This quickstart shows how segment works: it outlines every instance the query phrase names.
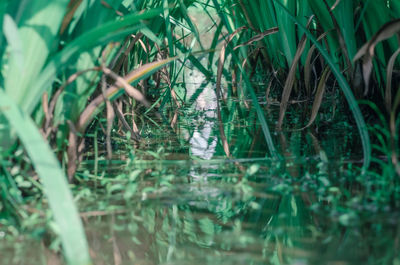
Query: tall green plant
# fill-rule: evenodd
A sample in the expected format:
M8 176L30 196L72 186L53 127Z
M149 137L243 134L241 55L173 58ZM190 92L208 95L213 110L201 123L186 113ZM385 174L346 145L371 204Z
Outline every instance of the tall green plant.
M364 120L363 116L348 83L337 65L326 50L304 26L283 6L281 6L287 13L294 23L297 23L298 25L305 33L310 40L315 45L330 67L332 72L335 76L344 95L349 105L357 124L357 127L362 141L362 145L364 154L363 169L364 172L369 167L371 159L371 147L370 140L367 127Z

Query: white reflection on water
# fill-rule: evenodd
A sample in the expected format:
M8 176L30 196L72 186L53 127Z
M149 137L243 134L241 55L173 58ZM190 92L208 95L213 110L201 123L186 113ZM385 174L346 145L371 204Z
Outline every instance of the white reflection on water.
M186 81L187 97L191 99L193 95L199 91L203 90L198 96L193 104L194 104L194 108L199 114L196 121L194 131L189 141L191 154L207 160L211 159L214 155L218 139L212 132L215 125L217 102L215 91L215 85L210 82L207 83L206 77L194 67L186 73L185 72L187 83Z

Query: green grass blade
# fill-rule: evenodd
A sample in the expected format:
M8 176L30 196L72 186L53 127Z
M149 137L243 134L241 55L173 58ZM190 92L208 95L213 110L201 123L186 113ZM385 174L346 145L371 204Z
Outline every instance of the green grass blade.
M81 112L87 104L87 100L96 88L97 87L90 84L99 82L99 78L98 73L89 72L77 78L76 82L68 86L63 96L63 100L58 101L58 109L63 111L55 114L54 122L70 120L75 121ZM112 0L106 2L110 7L108 8L103 5L96 3L91 4L80 18L79 22L71 25L74 30L72 33L71 29L68 29L72 36L79 36L83 33L88 32L93 29L100 26L105 23L115 19L116 15L115 11L121 3L121 0ZM78 70L89 69L98 65L98 61L101 56L102 46L98 46L81 53L80 54L75 63L70 65L67 71L65 71L66 76L69 76L73 74ZM80 11L76 13L79 15Z
M197 28L193 23L191 19L188 14L188 10L183 0L179 0L179 4L180 10L184 19L187 23L191 30L198 42L202 50L203 49L204 49L201 42L201 38L199 32ZM207 12L207 10L203 11L206 12Z
M299 2L297 0L297 14L296 12L297 18L298 20L305 25L307 25L308 18L311 16L311 9L307 1ZM303 65L304 66L306 61L308 52L309 52L310 46L309 42L307 42L303 53L301 59L301 65ZM303 36L304 32L301 30L298 31L298 36Z
M279 154L276 149L274 144L272 138L269 128L262 109L258 102L258 100L254 90L248 77L247 74L240 64L238 64L239 67L243 75L243 78L246 84L246 88L247 88L249 92L259 120L261 125L262 130L269 149L270 154L274 159L278 159L280 158Z
M347 51L350 61L351 61L356 53L356 36L354 24L354 20L353 15L354 17L353 1L341 1L337 6L333 12L336 17L346 45Z
M82 224L76 208L64 174L60 167L56 158L51 149L38 130L30 116L22 111L12 99L0 88L0 109L16 132L24 146L43 184L44 190L48 200L57 225L59 235L64 249L67 262L72 265L82 265L91 264L88 248Z
M199 60L194 55L190 53L191 51L192 50L188 50L184 45L179 42L175 42L176 48L181 52L185 54L189 54L187 58L200 72L206 76L206 78L210 78L213 74L203 66Z
M356 100L352 92L350 87L345 78L342 74L340 70L328 53L310 32L282 5L276 1L287 12L289 16L304 32L307 36L314 44L320 52L325 59L327 63L330 67L337 80L340 87L349 105L357 124L358 131L359 131L362 142L363 151L364 155L363 170L364 171L369 167L371 159L371 145L368 131L363 117Z
M275 6L277 21L277 26L280 28L278 33L280 37L280 42L283 52L285 55L288 65L291 66L297 49L296 46L296 32L295 25L290 22L288 17L284 10L281 10L276 4ZM294 12L295 8L295 2L292 0L288 1L278 0L279 2L292 12Z
M164 12L163 12L166 30L166 33L168 42L169 56L172 57L174 56L174 47L171 25L170 18L171 20L168 5L168 0L164 0L163 4L164 10Z
M168 42L169 57L171 57L175 56L174 41L172 34L171 20L170 11L168 7L168 0L164 0L163 4L164 10L164 12L163 12L165 24L166 34ZM169 70L170 78L174 75L174 63L172 62L170 66L170 72Z
M340 61L338 56L337 55L336 51L340 48L336 32L332 30L335 28L332 20L328 10L323 0L308 0L308 3L312 10L315 15L316 15L318 23L321 25L324 32L328 32L328 34L326 38L331 54L332 58L333 59L336 64Z

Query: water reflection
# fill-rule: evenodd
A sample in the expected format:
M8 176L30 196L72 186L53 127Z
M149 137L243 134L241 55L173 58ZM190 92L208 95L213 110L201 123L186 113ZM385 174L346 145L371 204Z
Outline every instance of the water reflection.
M217 143L217 137L212 135L214 128L214 122L208 121L206 120L201 126L195 127L193 134L191 137L189 142L190 146L190 151L192 155L200 157L200 158L208 160L212 158L215 152L216 147Z
M311 207L319 199L308 192L295 191L283 194L276 187L282 186L282 179L271 169L274 165L270 163L261 163L256 173L252 163L244 163L247 172L240 172L232 162L205 169L199 165L191 165L186 172L190 175L194 169L197 175L209 174L207 181L191 183L184 176L176 177L170 187L153 191L155 196L149 193L145 200L139 197L123 204L127 212L123 213L88 217L85 222L92 248L97 264L114 264L117 255L122 264L284 264L393 264L399 249L397 242L399 233L398 224L366 219L344 225L337 218L322 210L316 210ZM144 177L149 186L157 186L158 176ZM108 203L117 202L121 205L123 200L114 196ZM175 167L170 167L164 174L177 170ZM241 177L243 182L236 182ZM141 193L147 187L142 187Z
M90 190L84 185L78 186L76 192L90 247L91 254L96 265L161 264L228 264L271 264L275 265L294 264L298 265L307 264L399 264L400 238L399 214L387 210L361 204L365 191L357 183L357 179L345 175L346 158L342 141L331 135L331 142L319 142L318 135L300 132L280 133L275 140L286 160L274 163L265 157L266 146L258 136L259 127L252 112L234 106L223 119L234 159L228 160L221 157L223 151L218 139L215 110L215 95L213 87L199 77L194 79L201 86L194 86L189 95L193 102L192 107L184 110L186 116L178 123L180 133L161 154L146 153L146 150L156 150L167 138L164 128L151 133L156 137L148 138L148 142L129 163L125 160L115 165L104 163L104 169L99 165L98 172L106 172L101 177L81 174L94 183ZM24 238L11 240L2 237L0 264L45 264L58 265L64 262L48 248L58 249L60 242L50 242L48 234L41 242ZM91 170L90 158L84 164L87 171ZM228 120L235 115L235 122ZM191 121L189 125L183 123L187 120Z
M186 82L187 96L189 100L189 106L197 117L193 124L194 131L189 140L191 154L207 160L213 157L217 143L217 137L211 134L216 130L214 130L216 115L217 101L215 91L215 84L207 81L205 77L197 68L193 67L188 69L190 70L185 72L185 76L188 81Z
M146 166L146 170L141 171L135 196L128 197L126 193L127 187L136 182L132 180L128 183L123 179L118 184L118 178L110 178L110 182L114 185L123 183L124 189L110 188L110 192L105 193L108 183L97 194L91 194L79 202L89 242L91 254L96 265L161 264L278 264L398 264L399 242L400 229L397 216L389 213L374 215L367 211L355 212L344 215L343 209L339 208L333 212L334 203L326 201L329 211L315 205L326 199L314 192L302 191L299 180L284 176L286 170L270 162L242 162L245 171L238 169L234 162L223 162L215 163L211 160L207 165L198 164L194 161L184 166L180 164L163 165L161 171L156 164ZM0 247L1 253L6 253L0 260L0 264L63 264L59 257L47 249L49 242L42 243L35 241L8 241L4 239ZM208 176L206 181L192 181L186 177L191 175ZM141 170L140 165L126 171ZM303 176L299 175L302 181L312 181ZM296 165L295 169L301 169L303 165Z

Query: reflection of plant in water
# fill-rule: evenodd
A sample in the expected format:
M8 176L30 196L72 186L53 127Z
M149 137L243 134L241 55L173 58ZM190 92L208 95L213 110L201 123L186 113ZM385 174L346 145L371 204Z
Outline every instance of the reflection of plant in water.
M315 243L313 239L310 227L315 226L312 220L312 216L305 205L302 197L298 195L289 195L282 195L278 202L277 211L273 214L266 224L263 230L263 234L265 237L265 251L263 255L270 260L271 264L292 264L306 260L313 254L313 243Z

